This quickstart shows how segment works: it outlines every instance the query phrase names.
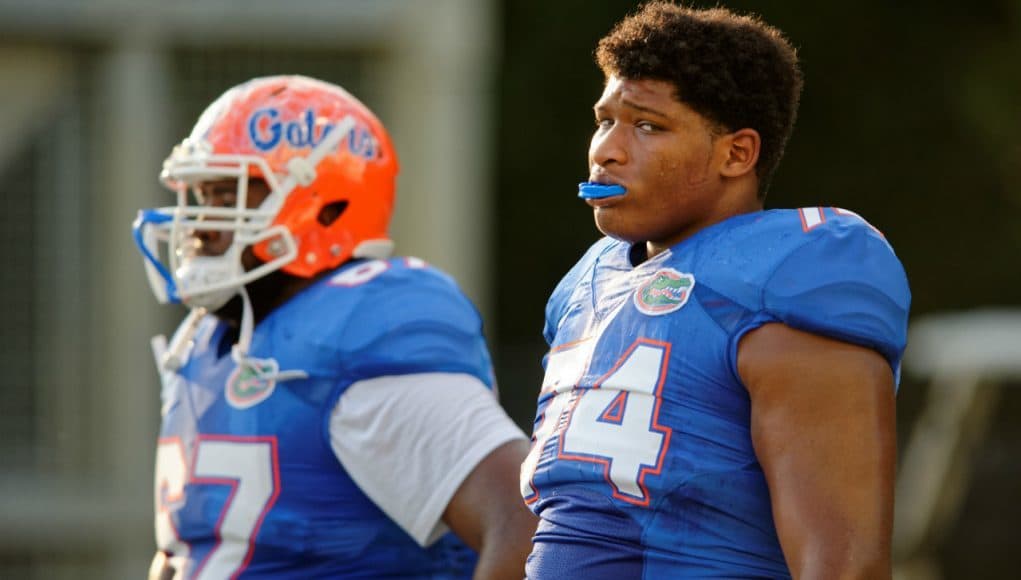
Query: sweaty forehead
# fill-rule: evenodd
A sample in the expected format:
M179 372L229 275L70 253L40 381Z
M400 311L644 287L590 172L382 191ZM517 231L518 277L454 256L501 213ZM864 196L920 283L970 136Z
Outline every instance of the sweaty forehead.
M602 94L597 102L596 107L616 105L633 106L650 106L660 109L672 104L681 104L675 97L676 92L673 85L669 82L656 79L626 79L611 75L607 80Z

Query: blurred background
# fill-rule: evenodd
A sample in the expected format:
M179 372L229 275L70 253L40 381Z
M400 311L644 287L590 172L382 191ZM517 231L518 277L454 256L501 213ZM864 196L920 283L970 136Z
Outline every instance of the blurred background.
M393 233L401 253L420 256L455 275L485 316L504 406L527 432L541 378L543 306L555 283L598 236L588 209L575 199L576 183L584 178L593 104L603 81L591 58L596 41L638 3L620 0L181 0L0 0L0 565L0 579L130 579L143 577L153 550L151 473L158 425L158 383L147 340L153 334L170 332L184 311L155 305L129 234L136 210L172 202L155 179L163 158L188 131L202 109L225 89L253 76L291 72L316 76L346 87L379 113L395 140L403 163ZM900 580L1014 577L1021 537L1014 531L1021 513L1021 211L1021 0L979 0L963 5L868 0L852 3L723 1L736 11L757 13L786 32L801 54L806 80L799 121L768 198L768 207L839 206L856 210L887 235L906 267L914 294L911 339L898 401L900 457L895 552Z

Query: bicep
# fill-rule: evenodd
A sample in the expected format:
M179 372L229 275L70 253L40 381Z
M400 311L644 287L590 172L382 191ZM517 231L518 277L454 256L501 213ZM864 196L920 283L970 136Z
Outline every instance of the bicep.
M768 324L748 333L741 341L738 353L738 371L750 394L752 441L769 486L775 522L785 556L795 577L839 577L851 567L864 564L881 576L888 575L896 449L893 371L884 358L873 350L792 329L783 324Z
M459 537L480 554L474 575L475 579L498 580L520 580L524 575L524 565L532 546L531 541L538 519L525 505L518 486L520 466L529 449L528 439L516 438L502 444L477 463L452 496L443 514L443 522Z
M517 530L524 530L516 540L525 540L529 547L536 522L535 516L526 507L520 495L518 480L520 466L529 449L528 440L516 439L505 443L493 451L475 467L453 495L443 515L444 522L460 537L478 551L487 541L487 535L503 531L513 533Z
M339 461L364 494L421 545L428 545L446 531L444 517L449 504L462 485L490 454L509 441L527 441L521 431L506 415L491 392L476 377L455 373L423 373L411 375L388 376L362 381L349 387L337 404L330 419L331 445ZM517 482L516 471L509 480Z

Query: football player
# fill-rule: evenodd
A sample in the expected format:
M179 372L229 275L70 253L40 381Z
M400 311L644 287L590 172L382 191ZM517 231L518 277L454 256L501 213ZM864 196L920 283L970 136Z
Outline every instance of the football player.
M889 578L895 455L894 397L905 344L910 295L904 270L884 236L853 212L830 207L764 211L764 196L793 127L802 84L796 53L779 31L758 19L719 8L704 11L655 1L619 23L600 41L596 56L606 84L594 108L596 124L589 151L589 178L578 187L604 237L593 245L555 289L547 305L545 334L549 347L534 427L532 449L522 468L522 493L540 520L527 567L528 578L865 578Z
M338 86L299 75L257 78L228 90L204 111L190 135L166 158L160 180L177 194L177 206L141 211L133 229L158 300L185 304L191 311L169 343L159 336L153 343L163 387L155 486L157 552L150 577L202 579L249 578L521 578L536 521L517 493L518 472L528 441L500 407L479 314L451 278L417 258L393 257L387 230L393 207L398 160L385 128L367 107Z

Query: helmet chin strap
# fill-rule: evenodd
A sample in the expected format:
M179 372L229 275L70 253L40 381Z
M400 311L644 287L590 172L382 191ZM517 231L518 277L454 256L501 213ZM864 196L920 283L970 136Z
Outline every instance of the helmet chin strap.
M283 381L308 378L308 373L303 370L292 370L274 371L268 370L264 360L248 356L253 334L254 316L250 299L247 290L241 286L237 291L242 301L242 315L238 342L232 346L231 357L236 365L246 367L255 375L264 380ZM181 328L168 346L163 335L154 337L152 345L158 368L162 371L174 373L186 364L195 334L201 321L208 312L206 308L196 307L191 309ZM276 363L274 359L268 368L276 368Z
M168 347L163 335L154 338L152 345L157 364L160 370L173 372L178 370L185 364L187 355L186 351L189 349L200 322L207 312L204 307L195 307L190 310L188 315L182 325L182 330L175 335Z
M233 345L231 352L232 359L238 364L247 359L248 349L249 351L253 330L254 322L254 315L249 296L247 291L243 286L237 291L242 300L242 315L240 323L240 330L238 342Z
M245 287L240 287L238 292L242 300L242 315L238 342L231 348L231 356L233 360L239 367L244 366L248 367L261 378L265 380L274 380L279 382L288 380L303 379L309 377L308 373L302 370L285 370L273 372L266 372L258 359L248 356L252 338L254 322L254 315L249 296Z

